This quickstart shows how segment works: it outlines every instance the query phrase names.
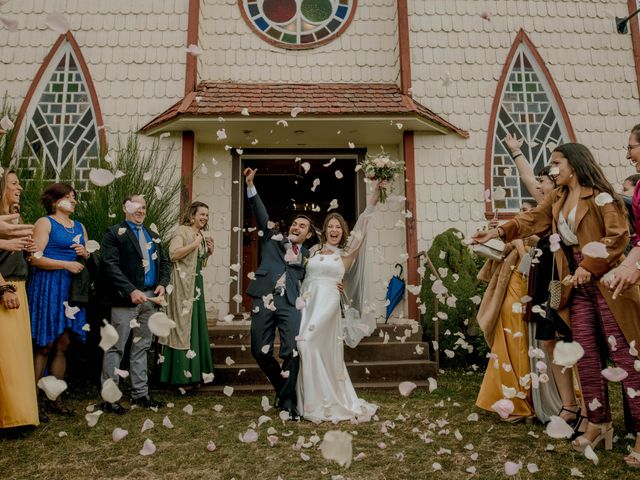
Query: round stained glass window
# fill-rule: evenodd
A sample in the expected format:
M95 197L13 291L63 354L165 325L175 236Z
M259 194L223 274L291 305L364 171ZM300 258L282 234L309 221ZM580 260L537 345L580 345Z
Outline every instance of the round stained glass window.
M325 43L339 35L349 24L355 11L357 0L239 0L245 19L253 29L268 42L284 48L312 48Z

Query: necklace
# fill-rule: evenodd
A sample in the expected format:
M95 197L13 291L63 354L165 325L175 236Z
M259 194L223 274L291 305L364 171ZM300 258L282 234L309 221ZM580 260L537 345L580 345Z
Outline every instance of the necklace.
M73 221L71 219L72 224L70 228L65 225L65 222L55 215L55 214L51 216L63 227L66 232L70 234L74 234L75 232L75 225Z

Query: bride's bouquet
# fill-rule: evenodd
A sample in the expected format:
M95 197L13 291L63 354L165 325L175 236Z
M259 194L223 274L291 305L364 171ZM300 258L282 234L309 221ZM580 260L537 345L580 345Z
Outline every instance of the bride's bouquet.
M366 177L371 180L376 180L380 182L380 203L385 203L388 196L386 184L391 186L393 182L404 169L404 163L392 160L387 152L383 150L376 155L367 155L360 165Z

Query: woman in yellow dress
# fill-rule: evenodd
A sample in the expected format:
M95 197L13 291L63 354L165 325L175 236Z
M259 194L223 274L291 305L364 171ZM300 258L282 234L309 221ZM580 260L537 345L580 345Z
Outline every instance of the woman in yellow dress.
M488 286L479 309L477 319L491 350L485 375L475 404L483 409L499 413L503 420L515 422L534 415L531 396L531 373L528 351L528 328L523 318L522 309L516 307L522 303L522 297L527 296L527 278L517 269L526 251L526 247L522 240L516 240L507 246L508 250L503 262L488 260L478 275L479 279L486 282ZM496 402L507 399L513 404L513 411L501 410L501 415L494 406Z
M32 239L18 238L9 240L0 240L0 428L35 426L39 424L38 410L32 351L30 320L25 285L28 269L25 253L34 249ZM19 202L22 188L14 171L8 171L0 180L0 214L16 213L19 209Z

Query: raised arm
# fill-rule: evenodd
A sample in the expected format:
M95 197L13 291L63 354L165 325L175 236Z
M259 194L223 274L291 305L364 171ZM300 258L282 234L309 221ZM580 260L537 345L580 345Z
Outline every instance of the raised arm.
M471 237L475 243L485 243L491 239L501 237L504 241L509 242L515 239L528 237L532 235L540 235L549 231L551 227L553 218L552 210L552 206L556 199L557 195L555 191L550 194L546 195L542 203L530 211L521 213L511 220L496 228L484 231L478 231Z
M260 230L265 233L263 239L267 238L269 216L267 211L256 190L255 191L254 179L257 169L246 168L244 172L247 189L247 194L249 203L256 218L257 225Z
M376 182L374 185L374 190L368 200L366 209L360 215L350 235L342 257L345 265L345 271L349 270L353 264L366 241L366 233L369 222L375 212L375 207L379 201L380 193L380 185Z
M508 133L504 140L504 141L511 154L513 160L518 171L519 176L529 192L531 194L538 204L542 202L543 196L537 187L538 183L531 165L524 155L521 149L524 140L523 138L519 139L514 135Z

